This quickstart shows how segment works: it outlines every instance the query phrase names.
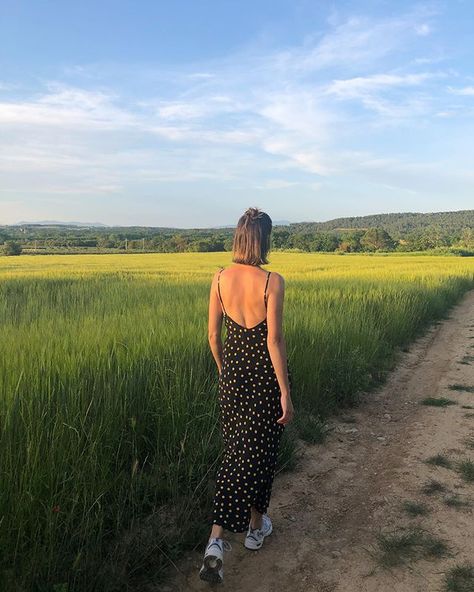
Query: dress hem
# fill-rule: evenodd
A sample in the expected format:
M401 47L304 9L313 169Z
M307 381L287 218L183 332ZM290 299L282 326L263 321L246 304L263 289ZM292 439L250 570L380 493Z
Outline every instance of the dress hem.
M232 533L243 533L248 531L248 526L242 529L233 528L229 526L227 526L218 521L214 521L213 520L212 525L216 525L220 526L225 530Z

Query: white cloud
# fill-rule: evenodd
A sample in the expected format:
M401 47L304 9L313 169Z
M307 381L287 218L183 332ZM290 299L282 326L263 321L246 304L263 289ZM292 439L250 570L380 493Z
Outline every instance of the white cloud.
M207 72L198 72L190 74L189 73L189 78L191 79L195 79L206 80L211 79L215 76L211 73Z
M243 53L184 71L157 73L167 80L166 93L125 99L120 92L103 87L87 89L56 82L29 98L0 102L0 122L8 133L0 143L0 169L12 185L15 174L19 185L35 190L34 175L41 175L38 190L47 188L53 193L93 192L95 187L98 194L113 193L133 184L139 189L140 184L200 180L249 180L269 190L295 186L298 173L315 175L314 191L322 187L317 177L342 177L349 172L376 178L390 186L396 165L386 156L393 154L389 145L375 135L379 128L398 125L402 119L417 124L417 118L430 116L446 117L452 107L443 103L447 91L436 86L446 73L412 70L415 62L430 64L426 58L418 58L411 50L416 42L425 56L429 51L429 35L433 30L428 11L419 9L397 17L380 19L353 17L341 22L339 17L328 32L298 46L265 54ZM474 87L449 88L451 94L474 95ZM371 133L379 143L377 149L369 149ZM258 183L258 179L272 174L278 177ZM366 110L354 109L354 100L359 101ZM76 65L70 73L80 74L82 68ZM147 72L147 77L155 82L154 72ZM288 170L290 180L283 177Z
M257 189L261 189L266 190L268 189L273 190L286 189L291 187L298 186L300 183L296 181L290 181L283 179L270 179L256 186Z
M198 119L214 117L220 114L239 112L242 107L229 96L211 95L204 98L200 97L193 100L160 102L155 106L158 117L167 120L183 120ZM149 106L153 106L153 103L142 103L142 105Z
M445 118L450 118L455 116L458 114L454 111L440 111L436 113L435 112L436 117Z
M474 86L465 86L467 87L460 88L456 88L448 87L449 92L453 94L464 96L474 96Z
M334 96L339 100L358 100L365 107L383 116L386 124L391 124L390 119L397 119L412 118L419 115L428 115L432 110L432 98L431 93L414 93L411 88L423 87L428 83L447 76L442 72L423 72L402 74L386 73L355 77L348 79L337 79L331 82L324 90L326 94Z
M305 137L310 137L320 142L327 136L327 124L329 116L320 105L314 93L309 90L301 90L297 88L293 88L283 93L267 94L262 97L262 106L258 108L258 113L263 116L266 120L277 126L277 129L282 129L297 133Z
M399 75L386 73L373 75L364 77L361 76L349 79L335 80L327 87L325 92L329 94L334 94L342 98L351 98L363 96L372 91L393 87L408 86L416 86L439 75L426 72L424 73Z
M313 191L319 191L323 186L323 184L318 182L298 181L289 180L285 179L269 179L256 186L257 189L264 190L285 190L291 188L298 187L303 188L307 188Z
M426 35L432 30L424 18L435 15L435 11L426 7L418 7L404 15L383 19L376 19L359 16L350 17L342 23L338 23L333 19L334 26L332 30L321 37L318 43L311 48L306 47L288 50L279 53L276 57L276 63L280 69L293 69L303 71L319 70L323 68L341 67L347 70L359 66L372 64L399 48L405 49L413 37Z
M205 113L205 109L200 105L189 103L172 103L158 108L158 116L164 119L193 119L202 117Z
M17 87L18 89L17 85L14 84L1 81L0 82L0 91L6 91L15 90Z
M0 122L6 125L15 125L19 126L32 125L53 128L77 128L82 130L86 128L107 129L114 129L136 125L137 121L135 116L131 113L114 105L116 97L100 91L90 91L66 86L51 82L49 86L50 91L28 101L9 101L0 103Z
M429 24L425 23L421 23L423 24L419 24L415 25L415 30L417 34L421 36L425 36L429 35L432 31L432 27Z

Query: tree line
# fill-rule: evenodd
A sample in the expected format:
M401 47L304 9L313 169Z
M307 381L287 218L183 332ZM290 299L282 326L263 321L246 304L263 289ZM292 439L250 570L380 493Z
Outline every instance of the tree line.
M445 212L437 214L385 214L356 218L340 219L323 223L296 223L274 227L272 235L272 250L295 250L307 252L340 252L347 253L368 252L450 251L465 255L474 254L474 210L462 212ZM79 227L64 225L28 225L0 227L0 244L5 255L17 255L21 253L122 252L198 252L231 251L234 228L186 229L142 227ZM356 227L341 227L338 223L352 224ZM365 219L365 228L360 224Z

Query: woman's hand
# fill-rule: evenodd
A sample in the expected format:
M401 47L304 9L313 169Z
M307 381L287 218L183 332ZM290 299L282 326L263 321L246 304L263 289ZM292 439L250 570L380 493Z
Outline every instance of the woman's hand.
M292 421L294 414L294 410L292 401L290 395L282 395L280 401L281 399L281 405L283 413L281 417L276 422L282 425L285 425Z

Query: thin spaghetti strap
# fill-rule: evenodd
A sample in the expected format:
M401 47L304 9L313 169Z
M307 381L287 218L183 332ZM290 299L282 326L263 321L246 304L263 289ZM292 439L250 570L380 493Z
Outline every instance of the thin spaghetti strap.
M266 295L267 289L270 273L272 272L268 271L267 276L264 293L264 298L265 308L267 308L267 293Z
M226 315L226 312L223 303L220 291L220 281L219 283L221 272L222 272L224 268L221 268L218 275L218 295L220 300L224 315Z

